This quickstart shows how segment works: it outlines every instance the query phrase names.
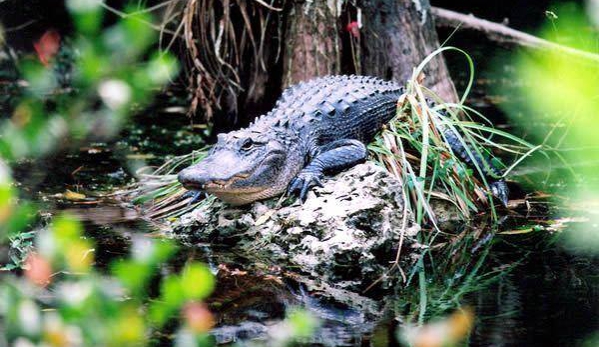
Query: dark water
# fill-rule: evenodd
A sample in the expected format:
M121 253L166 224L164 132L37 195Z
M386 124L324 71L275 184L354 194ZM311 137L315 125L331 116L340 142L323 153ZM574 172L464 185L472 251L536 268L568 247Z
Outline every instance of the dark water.
M564 241L569 229L562 232L538 231L513 234L514 230L537 225L550 225L555 218L586 215L588 211L565 210L544 198L531 197L527 208L521 206L507 216L498 230L489 230L487 223L464 228L465 233L482 233L476 240L461 243L453 249L433 255L434 267L427 260L426 271L427 320L445 317L459 307L471 307L475 314L475 324L464 346L583 346L599 329L599 256L583 253ZM403 322L414 321L418 318L421 285L413 283L406 287L399 285L394 292L374 296L310 289L294 270L264 261L258 262L225 249L204 245L181 249L176 259L164 267L177 266L190 259L197 259L209 264L218 277L218 288L208 302L219 323L213 333L215 341L219 343L267 340L278 330L287 310L293 307L303 307L320 321L321 325L312 338L304 340L304 344L334 346L399 345L398 333ZM97 145L59 163L60 173L39 181L35 190L62 209L67 209L79 215L85 224L87 233L97 244L97 265L104 269L111 260L127 255L131 236L157 232L156 228L150 223L141 219L135 210L103 196L103 192L130 182L132 169L146 162L160 162L166 152L153 145L165 141L172 143L191 130L184 117L166 119L158 116L150 126L133 128L125 131L126 141L108 145ZM530 183L545 176L542 169L530 166L522 169L521 181ZM66 189L82 192L89 198L83 202L72 202L60 196ZM569 189L566 182L560 182L558 171L547 190ZM184 153L195 145L191 140L173 151ZM522 192L515 188L515 194L522 196L529 191L525 184ZM128 157L129 167L123 168L121 163ZM169 341L158 337L157 346ZM491 105L484 105L490 112L497 109ZM597 226L576 224L591 228Z
M472 307L477 319L466 346L582 346L584 341L599 330L599 257L580 254L563 242L563 236L540 231L519 235L497 235L483 247L475 244L460 251L472 257L463 266L432 275L427 286L429 318L443 317L457 307ZM331 293L325 290L308 290L304 284L295 280L294 270L267 263L259 263L224 249L201 246L182 249L174 263L179 265L192 258L208 263L213 270L218 269L218 287L209 302L219 324L214 331L215 340L220 343L253 340L267 340L283 319L287 310L293 307L302 307L319 319L322 325L305 343L330 346L397 345L398 317L407 320L414 317L412 311L418 310L418 286L398 287L396 292L374 299L361 296L349 297L348 293ZM98 245L96 251L98 266L103 268L111 261L127 254L131 236L154 231L151 225L138 220L109 203L84 210L71 206L86 222L87 233ZM482 261L471 283L461 279L471 275L472 264ZM531 224L547 217L531 215L528 219L517 219L518 224L527 222ZM441 296L445 284L450 292ZM119 223L105 223L119 218L123 217Z

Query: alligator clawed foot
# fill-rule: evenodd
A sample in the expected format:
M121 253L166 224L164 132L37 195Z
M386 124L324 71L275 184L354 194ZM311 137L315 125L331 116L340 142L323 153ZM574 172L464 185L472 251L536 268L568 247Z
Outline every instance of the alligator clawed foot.
M304 203L306 200L308 191L314 186L323 187L321 180L323 175L318 173L306 172L300 172L291 182L287 191L287 194L290 196L294 195L299 191L299 197L301 202Z

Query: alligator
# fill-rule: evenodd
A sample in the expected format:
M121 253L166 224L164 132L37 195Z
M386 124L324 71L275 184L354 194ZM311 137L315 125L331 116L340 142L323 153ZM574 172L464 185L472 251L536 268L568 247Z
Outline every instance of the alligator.
M274 109L256 119L248 127L217 136L217 141L205 158L198 163L182 170L178 175L179 182L189 191L210 193L233 205L241 205L276 196L286 192L290 195L299 195L300 201L305 201L308 191L315 186L322 186L323 175L336 173L353 166L367 159L367 145L383 127L388 122L395 117L398 99L404 92L404 88L394 82L386 81L374 77L341 75L321 77L289 87L283 92ZM506 206L508 197L508 185L500 178L502 172L475 151L467 149L456 131L447 127L442 130L453 152L469 165L477 164L484 176L489 178L491 192Z

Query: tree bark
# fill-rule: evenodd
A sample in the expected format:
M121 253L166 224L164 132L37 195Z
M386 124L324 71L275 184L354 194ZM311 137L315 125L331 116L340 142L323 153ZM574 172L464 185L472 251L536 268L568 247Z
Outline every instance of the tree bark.
M341 50L339 34L337 24L337 8L328 1L296 1L291 2L291 7L288 13L288 22L285 37L285 51L283 59L283 88L287 86L316 77L321 76L340 73L340 54Z
M362 52L361 63L362 69L361 73L394 80L402 85L412 76L413 69L419 65L424 58L440 46L430 10L430 4L428 0L362 0L357 3L363 13L363 26L361 30ZM430 61L424 71L426 77L425 84L438 94L443 100L453 102L458 100L456 91L443 58L441 54Z

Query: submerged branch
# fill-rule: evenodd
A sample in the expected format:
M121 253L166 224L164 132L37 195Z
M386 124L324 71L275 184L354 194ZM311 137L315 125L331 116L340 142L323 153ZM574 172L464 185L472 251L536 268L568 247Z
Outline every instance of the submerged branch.
M436 7L431 7L431 12L435 17L436 25L440 27L447 27L468 29L482 32L491 40L501 43L530 48L546 50L557 52L593 62L599 62L599 54L584 51L552 42L521 31L519 31L502 24L478 18L471 14L464 14L449 10Z

